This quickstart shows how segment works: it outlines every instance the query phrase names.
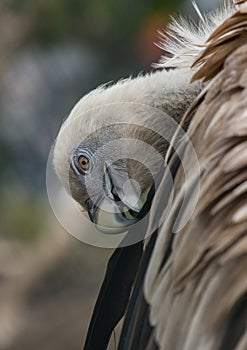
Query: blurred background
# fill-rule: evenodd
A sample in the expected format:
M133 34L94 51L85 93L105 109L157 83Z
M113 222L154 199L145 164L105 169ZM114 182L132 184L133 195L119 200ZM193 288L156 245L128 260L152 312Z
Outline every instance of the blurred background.
M113 251L89 246L78 241L63 230L52 213L46 194L45 176L47 158L59 128L73 106L80 97L100 84L150 70L151 63L157 61L162 52L152 43L158 42L157 30L165 27L171 14L178 11L195 16L190 0L138 0L134 1L126 0L0 0L0 194L0 350L56 350L81 349L96 296L102 280L107 260ZM204 10L216 7L217 0L197 1L199 7ZM109 349L115 349L112 341Z

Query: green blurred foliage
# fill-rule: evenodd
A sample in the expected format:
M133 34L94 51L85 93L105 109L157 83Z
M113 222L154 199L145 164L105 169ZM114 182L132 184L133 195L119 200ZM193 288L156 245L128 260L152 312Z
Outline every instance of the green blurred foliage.
M44 43L67 39L74 40L81 39L97 44L101 43L105 47L113 45L117 42L122 42L132 36L138 29L141 21L146 17L159 11L169 13L177 9L181 2L181 0L166 1L162 0L139 0L134 2L130 0L103 0L38 0L34 1L30 0L5 0L5 6L10 10L20 13L29 13L32 18L33 25L32 38Z

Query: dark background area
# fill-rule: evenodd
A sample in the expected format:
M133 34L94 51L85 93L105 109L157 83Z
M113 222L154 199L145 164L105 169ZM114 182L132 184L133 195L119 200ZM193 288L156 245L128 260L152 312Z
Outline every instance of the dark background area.
M82 345L95 298L102 279L106 263L112 251L89 246L80 242L65 232L54 216L46 196L46 162L60 125L81 96L103 83L149 71L152 63L157 61L162 53L153 43L159 41L157 30L165 28L171 14L178 11L195 16L189 1L141 0L135 1L121 0L0 0L0 195L0 350L21 350L38 349L55 350L80 349ZM202 9L215 7L217 0L197 2Z

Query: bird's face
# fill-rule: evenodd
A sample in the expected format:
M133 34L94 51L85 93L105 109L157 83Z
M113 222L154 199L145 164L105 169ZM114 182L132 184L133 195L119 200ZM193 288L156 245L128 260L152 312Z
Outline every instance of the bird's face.
M139 214L145 202L149 191L153 183L153 176L147 167L139 161L132 158L128 151L129 143L124 137L124 127L122 124L117 126L109 126L101 128L90 135L75 148L71 152L69 156L69 184L71 195L84 209L88 214L91 220L101 231L114 233L124 231L129 226L138 221ZM134 140L131 149L134 154L134 149L137 144ZM128 125L128 134L130 130ZM136 152L140 152L137 148Z

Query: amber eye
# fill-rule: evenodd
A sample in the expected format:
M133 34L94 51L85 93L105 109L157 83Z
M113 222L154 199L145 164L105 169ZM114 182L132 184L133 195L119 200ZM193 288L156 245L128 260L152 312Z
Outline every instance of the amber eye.
M88 171L89 169L90 164L89 159L84 156L80 156L78 159L78 163L80 167L83 171Z

